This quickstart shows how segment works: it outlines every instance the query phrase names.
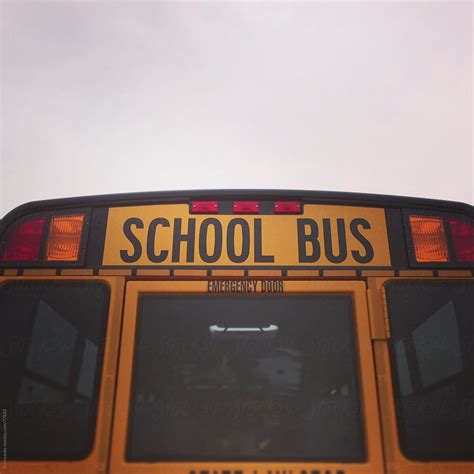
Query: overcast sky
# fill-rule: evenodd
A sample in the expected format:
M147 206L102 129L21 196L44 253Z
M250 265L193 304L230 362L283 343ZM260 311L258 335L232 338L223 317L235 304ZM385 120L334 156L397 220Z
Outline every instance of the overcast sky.
M472 103L472 2L320 3L272 3L46 2L1 2L2 72L0 188L0 216L20 204L32 200L80 195L153 190L219 188L284 188L367 192L451 199L473 203Z

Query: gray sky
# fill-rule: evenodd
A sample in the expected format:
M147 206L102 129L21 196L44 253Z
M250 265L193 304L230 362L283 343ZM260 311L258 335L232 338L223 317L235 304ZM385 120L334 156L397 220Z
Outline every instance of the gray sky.
M472 4L468 2L379 3L373 2L277 3L41 2L1 2L2 72L0 183L0 216L18 205L31 200L89 194L174 189L231 188L293 188L383 193L458 200L473 203L472 102Z

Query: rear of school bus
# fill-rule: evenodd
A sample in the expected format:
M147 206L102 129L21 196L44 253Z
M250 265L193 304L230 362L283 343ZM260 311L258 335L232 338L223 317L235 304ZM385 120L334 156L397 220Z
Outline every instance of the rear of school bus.
M244 474L471 473L474 469L474 235L473 208L463 203L351 194L284 191L203 191L88 197L39 202L19 207L0 222L0 306L2 442L2 473L206 474Z

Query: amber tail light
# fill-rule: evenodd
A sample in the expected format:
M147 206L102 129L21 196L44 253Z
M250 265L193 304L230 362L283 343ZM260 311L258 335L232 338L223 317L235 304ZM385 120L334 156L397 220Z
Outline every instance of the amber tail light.
M67 216L54 216L51 220L47 244L46 260L51 261L76 261L79 256L81 238L84 219L84 215L69 215Z
M412 215L409 218L413 240L415 256L417 262L448 262L448 249L443 220L442 218L430 216Z

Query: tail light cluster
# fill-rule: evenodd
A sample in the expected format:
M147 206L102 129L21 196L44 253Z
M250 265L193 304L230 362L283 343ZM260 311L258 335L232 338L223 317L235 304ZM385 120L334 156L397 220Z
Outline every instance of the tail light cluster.
M423 263L440 262L453 263L470 263L474 262L474 221L468 218L430 216L416 214L407 216L410 226L414 255L416 262Z
M3 250L0 256L0 260L7 262L77 262L80 256L81 245L86 217L85 213L72 213L70 214L51 215L27 218L21 222L10 232L2 246Z

